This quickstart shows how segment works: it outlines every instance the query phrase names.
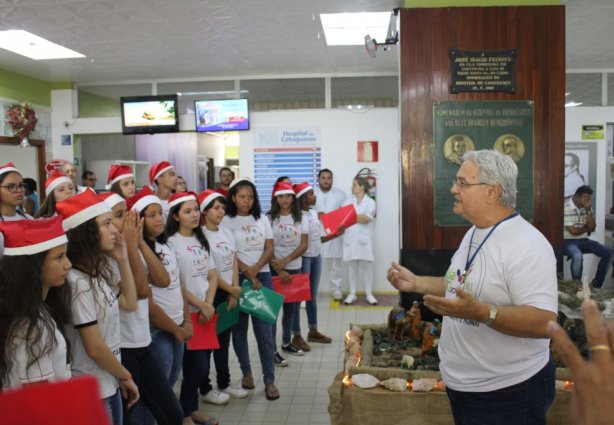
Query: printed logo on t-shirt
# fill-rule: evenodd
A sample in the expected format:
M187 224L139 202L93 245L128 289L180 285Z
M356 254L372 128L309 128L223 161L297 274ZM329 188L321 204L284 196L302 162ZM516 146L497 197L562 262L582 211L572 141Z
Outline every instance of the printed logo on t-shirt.
M288 246L295 246L300 234L295 224L291 224L279 223L277 226L279 232L281 245Z
M319 218L318 220L318 218L311 215L309 217L309 223L310 239L312 240L316 240L320 238Z
M233 265L233 262L235 253L231 245L226 241L219 241L215 246L215 252L219 253L222 261L222 265L224 266L224 271L228 267Z
M253 247L261 247L264 243L264 234L258 226L249 225L245 225L241 227L241 231L243 238L248 246Z
M453 295L448 295L447 298L455 298L456 289L460 288L467 291L473 295L473 284L471 281L471 272L474 266L471 266L465 276L462 270L455 268L451 265L445 275L446 292ZM471 326L479 327L479 322L472 320L458 318L449 316L451 320Z
M207 251L200 245L195 245L193 246L188 246L186 250L189 255L191 256L194 269L194 277L199 276L207 271L207 266L209 255Z
M159 257L161 262L165 268L169 275L170 283L166 289L169 290L175 289L179 282L178 269L177 262L174 256L166 254L165 252L160 252Z

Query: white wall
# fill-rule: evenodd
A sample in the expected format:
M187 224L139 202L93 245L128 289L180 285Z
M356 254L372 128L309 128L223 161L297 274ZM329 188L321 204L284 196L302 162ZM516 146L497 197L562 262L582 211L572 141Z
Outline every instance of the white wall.
M565 142L588 142L597 144L597 187L593 187L594 193L593 198L594 210L596 214L596 231L590 238L602 243L609 243L610 235L608 235L608 241L606 242L605 221L605 215L609 212L610 206L606 202L607 198L606 193L610 190L611 182L609 178L608 163L608 149L605 137L606 124L614 122L614 107L575 107L566 109L565 136ZM582 140L581 133L582 125L599 124L604 125L604 140ZM595 273L597 264L596 257L592 255L584 255L584 274L593 278ZM611 270L609 270L604 285L612 287ZM570 279L569 262L565 261L564 267L565 277Z

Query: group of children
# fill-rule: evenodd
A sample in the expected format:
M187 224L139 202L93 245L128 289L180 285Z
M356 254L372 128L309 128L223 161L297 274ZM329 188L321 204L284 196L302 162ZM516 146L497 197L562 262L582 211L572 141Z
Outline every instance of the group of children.
M306 304L309 329L306 342L301 336L299 303L283 304L281 351L298 356L311 349L307 342L330 343L331 339L317 330L317 294L320 275L320 244L339 235L322 236L318 215L311 207L316 203L313 188L307 183L292 185L281 181L274 186L271 211L263 215L255 186L248 178L233 180L226 197L210 189L201 193L175 192L177 176L173 165L165 161L152 166L149 177L157 192L146 186L137 193L131 168L119 165L110 167L107 189L111 192L100 195L89 189L77 187L70 177L58 172L51 175L45 185L46 199L35 219L19 211L25 194L21 173L10 163L0 166L0 339L3 348L0 354L0 378L3 390L37 382L60 380L85 374L97 377L100 393L113 424L214 424L218 421L203 414L198 407L199 393L207 402L225 404L229 397L246 397L255 386L250 363L247 335L250 317L241 311L238 324L218 335L219 350L185 349L193 333L193 320L203 323L212 319L218 306L227 301L227 309L237 308L241 290L240 283L246 278L254 289L265 287L272 289L272 275L279 276L283 284L291 284L291 274L309 273L311 298ZM275 367L288 364L276 347L276 326L252 316L267 398L272 401L281 397L275 383ZM229 369L229 347L231 339L243 375L239 386L231 386ZM216 366L216 390L209 380L211 353ZM172 391L182 369L183 375L179 397Z

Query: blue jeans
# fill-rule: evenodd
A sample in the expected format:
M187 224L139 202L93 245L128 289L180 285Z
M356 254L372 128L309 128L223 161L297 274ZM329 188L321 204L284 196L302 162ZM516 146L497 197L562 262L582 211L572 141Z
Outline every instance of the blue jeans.
M283 312L282 317L282 345L288 345L291 341L291 330L293 323L296 311L300 309L300 303L295 302L293 303L284 303L282 309ZM276 340L277 322L273 326L273 334L274 348L277 352ZM284 270L291 275L299 274L303 271L300 268L295 270ZM278 275L274 272L272 272L273 275Z
M310 286L311 300L306 302L306 310L308 321L308 326L310 330L317 330L317 296L319 288L322 264L320 255L316 257L302 257L302 268L301 273L307 273L310 277ZM295 308L294 317L292 327L292 335L301 335L300 320L300 308Z
M180 401L184 417L189 417L194 412L199 410L198 395L198 390L201 383L209 373L210 365L210 360L211 350L189 350L185 349L183 363L183 377L180 392Z
M171 386L174 386L179 376L182 364L184 351L184 342L178 342L171 333L154 328L151 328L151 333L152 341L150 345L150 349L158 360Z
M256 340L264 378L263 379L265 384L273 384L275 380L273 355L274 353L273 326L267 322L252 316L252 324ZM239 322L233 329L232 334L233 346L240 364L243 375L251 375L251 368L247 335L249 323L249 316L241 311ZM264 287L272 289L271 272L260 272L257 277ZM244 277L241 273L238 281L242 282Z
M451 406L454 419L456 425L545 425L547 412L555 397L555 364L550 360L544 368L532 377L521 383L502 389L490 392L462 392L447 388L447 393Z
M122 399L121 394L119 388L114 395L103 399L102 400L109 414L111 421L112 425L122 425L123 414L122 403Z
M181 425L183 421L182 410L165 373L160 364L155 352L149 346L138 348L121 348L121 362L131 374L139 390L140 399L134 407L128 410L124 402L124 425L135 424L141 424L141 409L137 409L137 405L145 405L155 418L158 425Z
M601 287L603 283L608 270L614 256L614 251L602 244L588 238L582 238L578 239L564 239L564 253L571 258L571 271L572 279L581 281L583 268L583 253L591 253L601 258L600 259L597 270L593 283L595 287Z

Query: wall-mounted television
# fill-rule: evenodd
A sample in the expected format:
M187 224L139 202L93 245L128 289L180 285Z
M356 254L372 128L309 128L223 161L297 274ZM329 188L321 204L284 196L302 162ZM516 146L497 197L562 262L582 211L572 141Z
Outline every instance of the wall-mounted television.
M249 130L249 120L248 99L228 99L226 100L217 100L195 101L196 132L235 131Z
M122 134L146 134L179 132L178 101L177 94L172 95L141 96L127 97L121 97L122 117Z

